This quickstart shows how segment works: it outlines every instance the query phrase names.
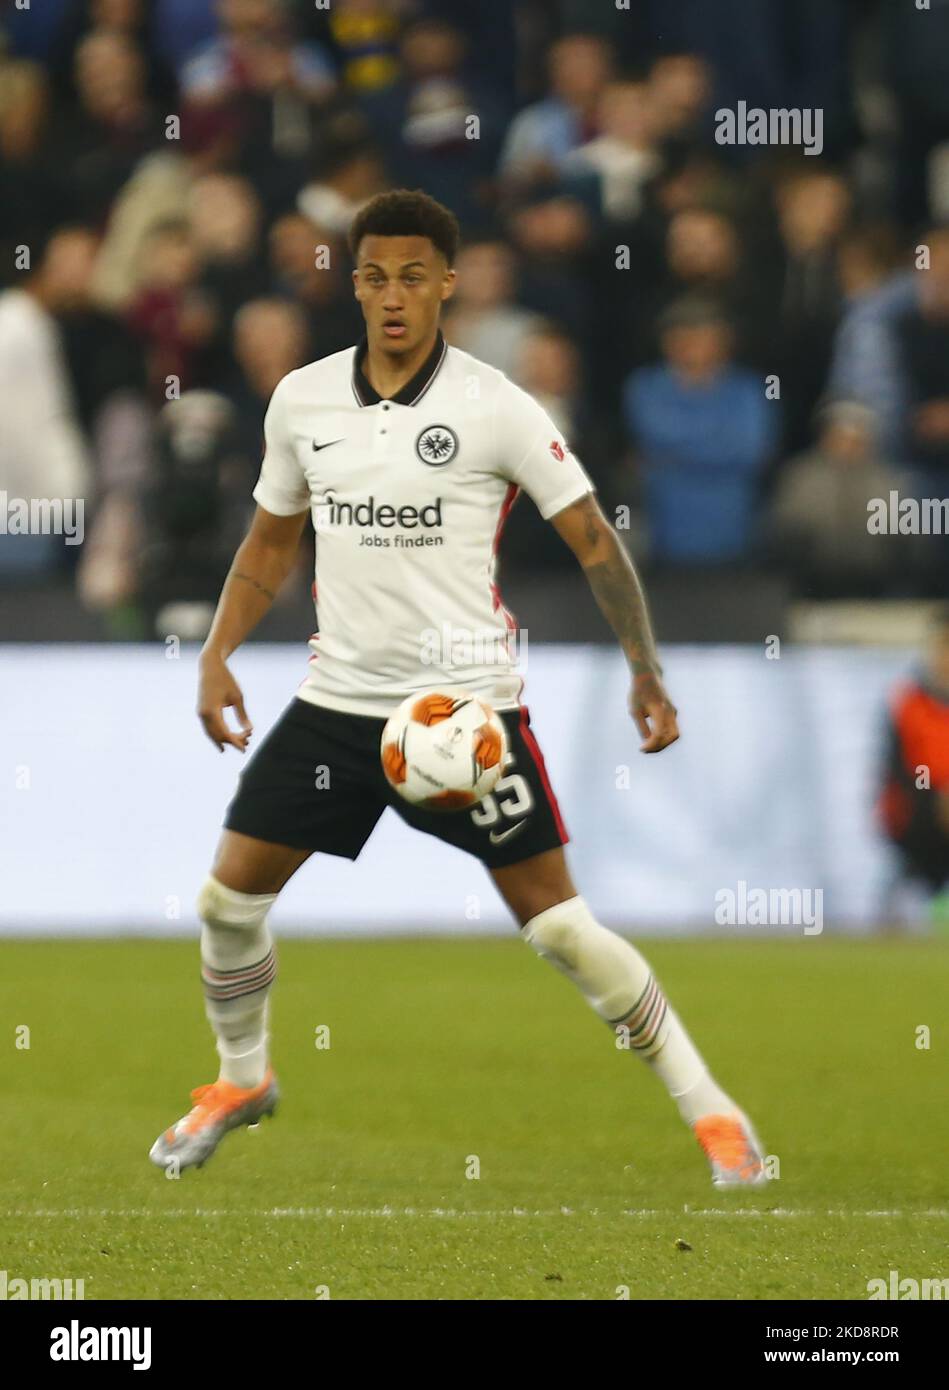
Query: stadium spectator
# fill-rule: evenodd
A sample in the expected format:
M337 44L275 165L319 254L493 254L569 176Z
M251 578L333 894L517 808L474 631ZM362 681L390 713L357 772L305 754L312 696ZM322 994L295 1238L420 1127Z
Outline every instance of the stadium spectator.
M248 497L256 481L263 447L263 419L272 393L280 378L312 359L307 316L299 305L286 299L261 298L245 303L235 317L233 327L233 357L239 375L229 384L228 397L233 404L237 418L239 438L247 443L241 452L240 475L233 478L235 488Z
M343 110L327 120L320 133L320 151L316 160L316 174L301 188L296 201L297 210L312 222L329 230L337 237L345 238L354 217L363 203L386 187L385 172L379 152L371 137L372 126L364 117L350 110Z
M42 157L41 146L50 115L50 94L48 82L42 68L32 61L12 56L4 51L3 34L0 29L0 286L13 280L17 246L34 244L61 219L63 202L60 172Z
M47 62L58 33L63 23L66 12L73 0L49 0L42 6L19 7L12 4L3 7L2 18L4 39L9 41L14 52L22 56Z
M599 99L597 124L602 133L569 153L563 161L563 173L568 177L589 173L597 179L599 209L611 221L634 219L641 213L643 187L658 174L662 164L656 141L658 123L650 107L648 85L642 82L623 81L609 83Z
M138 345L124 322L99 306L93 298L94 278L84 299L57 315L78 414L83 430L91 437L98 427L100 416L114 396L130 393L143 401L146 384L144 366Z
M324 229L316 226L297 213L290 213L273 223L269 235L272 287L275 292L295 300L307 315L311 354L316 358L340 351L358 341L363 331L363 325L353 293L344 243Z
M906 250L898 230L893 224L882 222L870 222L849 226L839 239L837 250L837 277L843 294L848 302L856 301L880 288L897 272L905 266Z
M234 545L246 528L249 502L244 487L236 494L232 483L243 475L239 463L235 466L243 442L238 436L233 405L218 392L197 390L165 405L157 418L152 446L152 466L141 498L143 543L139 564L138 597L150 635L164 636L170 632L195 639L205 635L213 612L214 601L229 567Z
M596 122L599 99L611 74L612 60L610 48L600 37L572 33L551 45L548 56L550 95L519 113L510 124L501 153L499 172L506 183L519 186L557 181L568 154L598 134Z
M565 439L578 455L597 487L605 506L609 506L615 484L615 461L622 451L624 442L612 419L597 408L589 389L590 367L573 339L553 322L540 320L524 339L512 372L512 379L536 399L559 426Z
M543 321L539 315L520 306L515 299L515 281L516 261L511 248L501 239L469 243L460 250L456 263L458 278L456 292L449 304L444 320L444 331L450 342L515 379L525 342Z
M395 83L401 72L398 47L402 18L398 8L382 0L335 0L330 10L329 29L339 60L342 82L355 93L377 92Z
M884 448L911 470L903 490L919 497L942 497L949 486L949 370L945 364L949 345L949 229L933 227L919 241L915 270L899 271L878 282L886 267L883 251L877 269L864 272L865 289L860 287L859 271L855 278L857 291L836 335L829 377L829 390L842 391L880 410Z
M774 304L768 278L744 253L736 220L709 207L688 207L676 213L669 222L665 240L665 262L660 276L648 287L643 285L638 334L631 344L634 360L640 363L654 358L657 348L657 323L663 307L686 294L713 298L725 308L734 331L736 356L745 364L758 366L764 371L775 370L774 343Z
M522 63L537 34L521 4L512 5L509 0L482 0L476 5L469 0L385 0L388 6L412 17L437 17L463 34L466 48L465 73L475 78L501 110L504 126L508 124L518 104L517 95L521 91L521 104L531 99L532 88L521 84L523 74ZM564 24L563 31L570 27Z
M536 400L549 415L566 440L573 442L578 440L582 417L581 362L575 345L566 334L549 325L539 324L529 333L522 344L515 363L513 379Z
M288 25L286 8L277 0L217 0L216 8L220 29L214 38L194 52L183 65L180 74L181 90L187 101L220 104L246 93L271 94L278 89L297 92L309 100L324 96L335 86L336 75L328 54L315 44L297 42Z
M211 173L196 180L190 189L189 206L189 223L195 247L205 264L205 272L218 266L224 273L236 271L239 277L254 259L259 250L262 211L252 185L245 179L233 174Z
M555 324L536 318L519 345L510 375L514 381L529 393L547 412L596 484L604 507L610 505L614 484L611 463L617 452L617 442L605 427L599 413L590 407L582 358L575 342ZM542 519L536 507L523 502L514 508L505 530L502 557L505 570L520 572L569 572L571 556L554 530Z
M239 161L241 172L250 177L267 209L274 213L292 204L307 172L307 162L313 143L313 124L317 111L330 102L337 89L337 80L330 54L318 44L300 41L290 26L290 12L277 0L218 0L221 33L184 63L179 75L183 100L182 137L188 151L201 153L208 162Z
M919 6L906 8L892 0L882 6L882 51L885 56L885 76L889 77L898 112L898 143L895 169L899 216L909 226L923 224L932 214L929 199L929 154L942 142L949 141L949 11L942 5L928 5L924 23L920 23Z
M0 41L0 153L3 160L17 163L29 159L38 148L48 108L48 92L46 78L40 66L27 60L18 59L5 52Z
M96 270L95 297L102 306L116 313L124 313L137 295L147 270L146 244L151 235L163 225L181 220L185 215L196 162L170 150L152 151L140 163L113 203Z
M817 167L809 160L788 176L779 180L775 199L783 252L779 312L771 369L780 376L785 428L784 448L795 451L807 445L815 407L824 390L831 359L831 341L841 311L837 248L850 210L851 194L846 182L838 173Z
M97 477L96 507L81 551L76 576L77 594L84 609L101 615L106 635L118 638L145 639L154 635L146 629L138 605L140 557L148 542L140 501L153 465L154 423L152 411L131 393L116 393L99 415L93 438Z
M645 0L651 11L653 35L661 35L662 52L699 57L706 67L708 103L712 110L735 107L742 100L751 108L817 108L822 112L826 144L836 150L848 131L848 17L853 30L871 7L865 7L858 18L856 9L845 5L828 5L825 0L798 0L791 6L784 0L719 0L713 5L681 0L672 5L659 0ZM729 156L741 165L756 158L754 146L732 147Z
M42 156L60 167L66 203L62 213L101 225L106 221L111 204L143 155L162 141L163 129L159 113L148 96L147 69L143 51L127 34L110 30L93 30L76 45L74 71L77 99L75 108L60 108L47 133Z
M949 887L949 609L943 608L936 615L922 671L897 689L888 712L884 784L878 804L878 815L886 836L898 849L906 877L921 882L932 895Z
M0 392L3 398L4 427L0 433L0 484L9 499L88 500L93 486L93 472L68 373L57 316L87 304L98 242L91 229L65 226L52 235L37 266L29 272L20 287L0 291ZM6 579L15 576L31 580L54 575L63 565L63 540L56 534L5 534L0 535L0 570Z
M700 149L665 148L662 155L663 165L658 176L646 191L646 211L651 211L660 224L664 233L671 218L679 212L699 208L733 215L737 209L743 185L739 177L718 162L710 152Z
M173 70L178 71L189 57L209 43L217 33L218 23L215 0L151 0L152 23L155 51Z
M670 223L680 212L707 211L725 219L727 233L717 241L723 250L733 241L732 215L736 178L702 151L673 150L666 144L661 155L662 167L641 189L641 209L635 218L606 223L600 235L600 253L594 262L588 282L599 307L593 387L603 410L615 415L615 405L630 367L651 363L658 354L656 315L686 287L673 280L667 257ZM723 257L731 276L736 262L730 251Z
M873 498L886 498L900 483L900 472L882 459L878 452L874 411L858 402L834 401L821 411L819 435L813 448L789 460L782 468L772 507L772 526L778 555L800 594L813 598L851 596L880 596L894 580L899 556L906 550L905 537L872 534L868 527L868 501Z
M420 19L407 28L401 42L402 78L387 89L361 96L360 106L375 127L388 174L396 186L420 186L453 210L463 228L476 228L486 220L490 186L499 152L504 114L488 84L466 67L466 40L462 31L438 18Z
M844 310L834 336L826 391L833 397L860 401L876 410L880 448L894 456L902 456L905 393L894 326L900 315L911 308L916 294L915 274L902 266L906 259L897 233L883 224L871 225L846 232L838 247L838 275L844 298Z
M658 57L651 66L648 77L648 93L655 130L662 142L688 148L703 143L703 121L712 95L712 76L708 63L698 53L678 52Z
M734 280L739 268L740 254L736 228L733 222L713 210L701 208L689 208L676 215L670 223L667 242L668 263L671 274L680 283L692 289L720 290Z
M196 284L213 309L215 322L214 337L208 345L208 353L220 354L221 364L225 359L225 345L229 340L234 316L245 302L266 292L270 280L261 253L262 210L252 184L235 174L211 173L197 179L191 187L188 207L190 228L194 249L201 265ZM209 371L221 370L219 364L211 363Z
M160 225L154 229L143 246L140 287L127 312L127 325L141 342L145 357L148 388L156 403L173 399L195 384L200 374L202 353L212 341L216 328L213 306L198 292L197 285L201 263L188 221L183 218Z
M74 99L76 92L74 74L76 49L91 32L118 34L129 40L142 55L146 73L146 88L150 100L167 104L176 92L173 69L158 52L153 39L153 7L149 0L74 0L57 33L56 40L50 55L50 69L52 78L67 99Z
M907 405L905 432L907 455L920 475L919 484L926 496L942 496L949 485L949 229L934 229L925 239L929 254L929 267L917 271L915 303L897 318L895 327L900 373L906 385Z
M660 564L719 565L749 561L755 552L759 483L780 431L778 402L766 400L761 378L732 362L732 332L724 311L711 300L687 297L664 311L660 325L664 362L632 372L622 397L626 424L642 470L652 558Z
M526 307L555 320L577 341L584 352L591 351L596 334L597 305L586 290L596 257L595 226L590 212L579 200L565 196L545 197L512 211L507 224L508 233L518 254L521 268L519 299Z

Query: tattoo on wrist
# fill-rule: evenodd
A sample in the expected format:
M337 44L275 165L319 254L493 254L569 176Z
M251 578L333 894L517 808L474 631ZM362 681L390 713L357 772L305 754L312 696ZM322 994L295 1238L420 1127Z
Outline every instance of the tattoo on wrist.
M232 572L232 578L237 579L244 580L252 585L271 600L275 600L275 594L252 576L239 572Z

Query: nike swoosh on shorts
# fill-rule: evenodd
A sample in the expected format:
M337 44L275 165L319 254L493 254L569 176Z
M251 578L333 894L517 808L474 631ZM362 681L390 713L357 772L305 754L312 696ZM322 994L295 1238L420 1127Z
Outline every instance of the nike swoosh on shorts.
M501 832L493 831L489 832L489 839L491 843L496 845L501 843L512 836L525 827L526 823L526 819Z

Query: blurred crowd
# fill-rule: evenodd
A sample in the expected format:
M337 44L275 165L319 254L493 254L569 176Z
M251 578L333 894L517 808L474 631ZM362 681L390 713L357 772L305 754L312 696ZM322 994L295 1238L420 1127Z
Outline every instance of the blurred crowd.
M0 3L0 488L12 497L87 498L85 543L70 550L58 537L0 535L0 575L5 585L69 584L112 635L155 635L171 605L212 602L250 514L268 396L287 370L355 343L362 333L344 237L355 210L380 189L419 186L452 208L463 226L457 292L444 317L448 340L500 368L545 405L570 440L646 573L778 575L801 597L939 596L949 580L946 535L878 534L867 527L870 499L949 497L949 4L922 10L898 0L642 0L625 9L608 0L332 0L50 0L25 7ZM715 112L743 101L750 107L819 109L822 150L717 143ZM544 572L570 562L554 533L525 504L515 508L502 551L505 563Z

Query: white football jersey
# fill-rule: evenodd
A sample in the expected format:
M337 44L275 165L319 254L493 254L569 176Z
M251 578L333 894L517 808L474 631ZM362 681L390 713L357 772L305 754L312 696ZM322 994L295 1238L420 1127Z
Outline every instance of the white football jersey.
M253 499L275 515L292 515L310 507L316 538L314 597L320 630L311 638L309 672L297 694L312 703L356 714L387 716L405 697L435 686L456 685L485 696L498 709L517 708L522 682L517 667L517 627L496 589L495 565L502 528L520 488L548 519L594 488L545 410L499 371L447 343L439 332L433 351L414 378L390 400L379 397L362 371L366 342L290 372L276 387L265 418L265 454Z

